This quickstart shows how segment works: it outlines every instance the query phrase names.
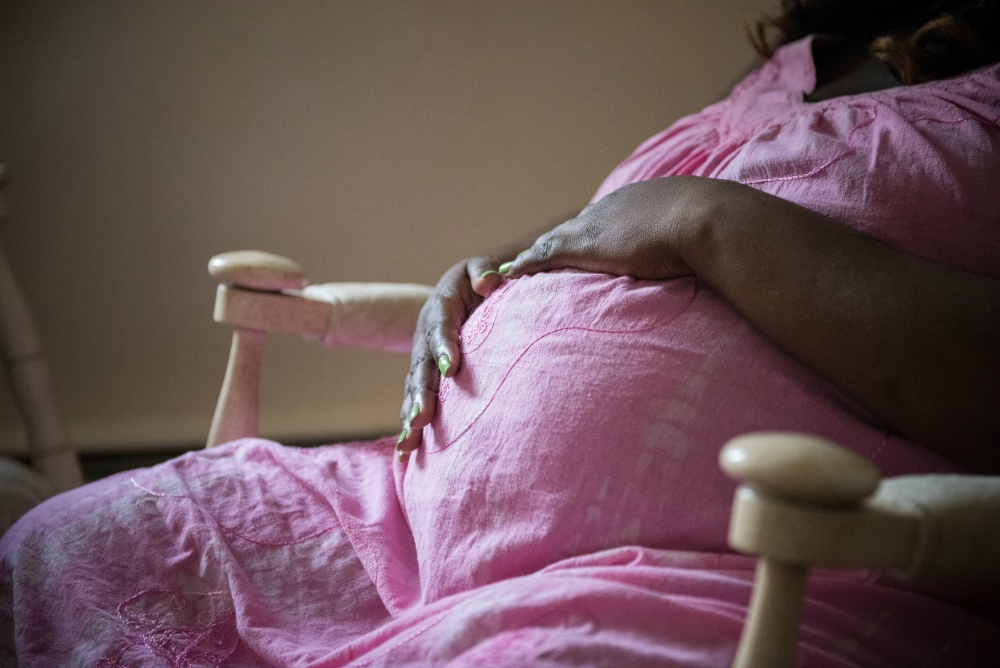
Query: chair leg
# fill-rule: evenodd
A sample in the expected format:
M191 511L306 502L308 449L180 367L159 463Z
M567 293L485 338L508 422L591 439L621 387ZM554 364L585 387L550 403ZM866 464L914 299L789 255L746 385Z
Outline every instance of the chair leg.
M803 565L783 563L772 559L762 558L758 562L750 608L740 640L734 668L791 668L797 664L798 626L809 568Z
M35 326L2 247L0 245L0 351L15 400L23 418L27 436L29 461L36 473L43 477L54 492L60 492L80 486L84 481L74 448L58 416L48 368ZM0 194L0 221L3 221L3 200Z
M234 332L229 360L224 381L208 438L206 447L212 447L239 438L256 436L258 428L259 395L261 364L266 331L236 328Z
M73 445L57 415L46 361L40 354L13 360L9 363L8 372L24 421L29 443L29 458L32 468L48 482L54 493L62 492L83 485L82 471Z

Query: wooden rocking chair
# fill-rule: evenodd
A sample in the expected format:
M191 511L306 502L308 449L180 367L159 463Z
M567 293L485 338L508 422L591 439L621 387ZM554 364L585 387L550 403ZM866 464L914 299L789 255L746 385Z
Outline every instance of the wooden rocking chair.
M914 580L976 583L996 587L1000 584L1000 477L951 475L904 476L884 480L869 461L837 445L807 435L766 433L743 436L728 443L719 456L723 470L741 483L735 496L729 538L732 548L759 557L754 593L735 662L741 668L778 668L796 665L798 621L810 567L884 569ZM260 362L267 332L295 332L328 345L349 345L409 353L417 316L432 288L420 285L355 283L309 285L302 267L287 259L254 250L222 254L210 260L209 271L219 282L214 319L235 328L229 364L207 446L256 434Z

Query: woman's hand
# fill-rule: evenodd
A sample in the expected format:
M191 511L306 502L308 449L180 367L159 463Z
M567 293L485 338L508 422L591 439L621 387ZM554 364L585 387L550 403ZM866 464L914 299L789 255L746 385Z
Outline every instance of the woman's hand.
M833 383L898 432L977 472L1000 473L1000 280L978 276L909 255L826 216L737 182L694 177L668 177L623 187L584 210L580 215L540 237L532 247L499 270L510 278L564 267L655 280L693 274L747 319L760 333Z
M695 231L711 210L711 203L729 194L735 184L719 180L690 177L667 177L624 186L587 207L577 216L539 237L533 246L502 268L502 273L511 278L546 271L567 268L653 280L674 278L691 274L691 270L681 258L687 235Z
M401 413L402 429L396 445L402 459L421 445L421 429L432 421L436 411L439 379L457 374L462 362L459 335L461 326L476 307L503 282L505 273L510 277L566 267L652 279L677 277L691 273L674 251L673 231L678 228L677 221L705 209L700 204L714 184L708 180L677 177L627 185L585 209L577 216L541 236L528 251L523 252L512 262L502 262L523 246L514 246L492 256L468 259L451 267L439 281L420 314L414 336L414 344Z
M405 395L401 410L402 431L397 442L397 448L401 460L421 445L421 428L433 420L436 409L439 380L441 376L453 376L462 364L459 336L460 329L470 313L502 282L502 277L496 270L503 257L478 257L462 261L449 269L439 281L421 311L415 331L410 370L406 378Z

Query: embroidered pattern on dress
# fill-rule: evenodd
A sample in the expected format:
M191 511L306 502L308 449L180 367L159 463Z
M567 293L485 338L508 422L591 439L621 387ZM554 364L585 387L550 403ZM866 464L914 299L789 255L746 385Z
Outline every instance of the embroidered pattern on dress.
M778 177L766 177L742 181L746 185L755 185L765 183L787 181L809 178L826 169L837 162L855 153L857 149L854 139L855 133L864 128L872 124L877 120L879 107L882 103L877 101L872 109L871 116L865 121L860 123L853 128L848 136L848 148L843 152L819 166L812 169L804 173Z
M478 350L486 341L492 331L499 307L508 291L508 286L506 285L499 289L482 302L478 308L473 311L461 329L460 338L463 354L469 354Z
M473 416L469 422L439 448L432 450L425 446L424 452L428 455L444 451L466 435L488 410L517 365L532 349L537 344L548 337L567 331L579 331L622 336L646 331L657 327L660 323L655 323L645 327L630 329L601 329L577 326L571 326L561 327L541 334L525 346L504 372L489 398L478 412Z
M684 304L668 315L660 313L654 317L644 318L640 324L628 327L612 327L604 328L572 324L556 327L542 332L523 345L499 377L494 386L484 392L484 403L460 428L456 427L454 432L449 428L449 433L436 448L425 442L423 449L424 454L429 456L445 451L468 434L490 409L510 377L522 360L534 350L536 346L548 338L567 332L584 332L588 334L619 337L647 332L666 325L683 312L692 304L699 291L697 283L691 280L690 293L685 297ZM439 388L446 401L453 391L459 391L455 382L464 372L464 367L455 378L442 382ZM492 330L497 315L494 311L484 315L488 320L488 325L481 326L477 325L476 331L485 331L487 336ZM533 288L542 292L559 292L550 284ZM429 426L440 423L436 416L434 421ZM515 286L510 284L511 289Z
M234 653L240 641L235 621L235 611L232 599L228 592L218 591L196 593L165 589L150 589L131 596L116 607L118 617L130 637L130 641L113 654L102 657L98 664L99 668L121 668L146 664L152 654L172 668L217 668Z

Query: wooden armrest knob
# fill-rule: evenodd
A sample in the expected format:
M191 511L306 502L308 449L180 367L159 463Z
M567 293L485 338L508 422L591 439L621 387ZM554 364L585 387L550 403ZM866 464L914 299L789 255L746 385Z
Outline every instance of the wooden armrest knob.
M720 453L720 465L728 475L764 495L790 501L822 506L837 507L853 506L874 493L880 484L881 478L879 471L870 461L846 449L818 437L788 433L756 433L738 437L729 441Z
M220 283L264 291L302 290L308 282L308 278L303 268L297 263L281 256L260 251L234 251L215 255L208 263L208 272Z

